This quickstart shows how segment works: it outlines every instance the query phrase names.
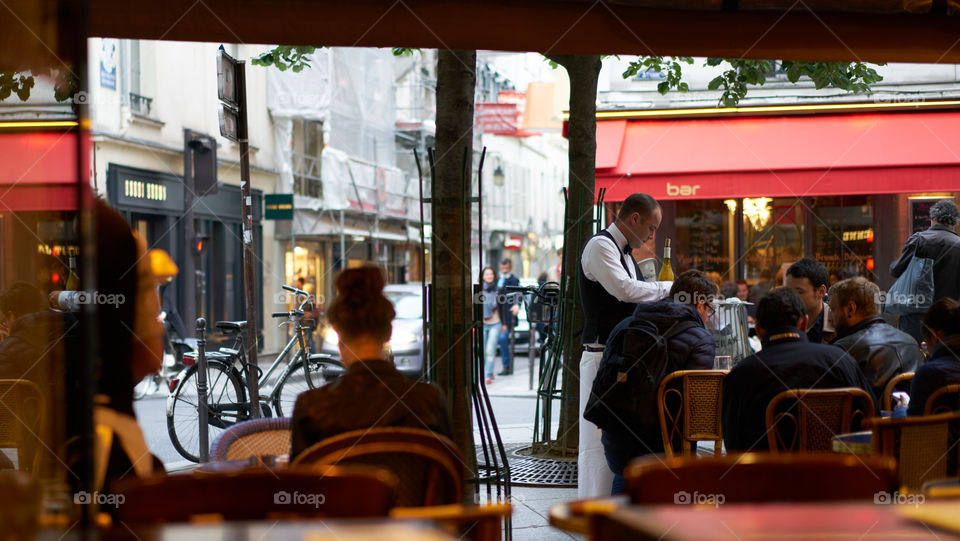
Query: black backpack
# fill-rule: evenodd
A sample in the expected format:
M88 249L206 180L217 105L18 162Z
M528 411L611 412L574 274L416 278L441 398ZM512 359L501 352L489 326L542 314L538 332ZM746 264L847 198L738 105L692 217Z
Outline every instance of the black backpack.
M626 326L617 328L609 339L583 415L584 419L593 423L603 430L626 436L659 433L659 422L657 402L657 393L660 384L666 376L679 368L671 365L668 350L669 339L699 325L689 320L676 323L662 336L655 324L643 318L633 317Z

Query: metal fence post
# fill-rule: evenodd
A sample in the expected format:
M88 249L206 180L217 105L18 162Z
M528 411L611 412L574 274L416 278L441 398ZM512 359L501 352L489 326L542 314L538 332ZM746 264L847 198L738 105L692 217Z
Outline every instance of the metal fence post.
M209 461L208 422L207 383L207 362L205 352L205 329L206 323L205 319L201 317L196 319L197 333L197 345L198 349L197 362L198 413L199 425L199 456L201 464Z

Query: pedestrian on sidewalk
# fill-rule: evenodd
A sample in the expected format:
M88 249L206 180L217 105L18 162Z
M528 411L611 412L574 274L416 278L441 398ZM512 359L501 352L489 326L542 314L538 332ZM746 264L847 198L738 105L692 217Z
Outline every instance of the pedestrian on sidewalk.
M485 379L486 384L491 384L494 379L494 366L501 325L497 300L497 278L496 273L492 267L487 267L482 270L480 283L482 288L481 296L483 305L483 325L484 351L485 357L484 361Z

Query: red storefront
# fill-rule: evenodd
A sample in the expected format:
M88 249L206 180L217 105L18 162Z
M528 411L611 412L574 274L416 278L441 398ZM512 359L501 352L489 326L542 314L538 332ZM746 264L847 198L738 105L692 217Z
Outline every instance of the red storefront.
M718 273L723 281L743 277L753 282L775 276L780 267L806 255L817 258L839 277L860 273L885 285L891 281L886 269L911 231L927 227L925 210L930 201L960 193L960 108L960 100L911 104L859 104L652 111L598 111L596 188L613 207L631 193L644 192L656 197L664 206L664 219L657 237L658 250L666 236L674 238L674 263L679 270L693 268Z

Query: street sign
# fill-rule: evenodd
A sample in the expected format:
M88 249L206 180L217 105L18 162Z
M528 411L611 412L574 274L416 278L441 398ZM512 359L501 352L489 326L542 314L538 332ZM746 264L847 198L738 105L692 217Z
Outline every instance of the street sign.
M235 142L239 142L240 137L239 132L239 111L240 105L237 94L237 82L238 62L227 54L222 47L218 50L217 69L217 81L218 97L221 102L219 108L219 122L221 135Z
M264 220L292 220L294 208L293 194L266 194L264 204Z

